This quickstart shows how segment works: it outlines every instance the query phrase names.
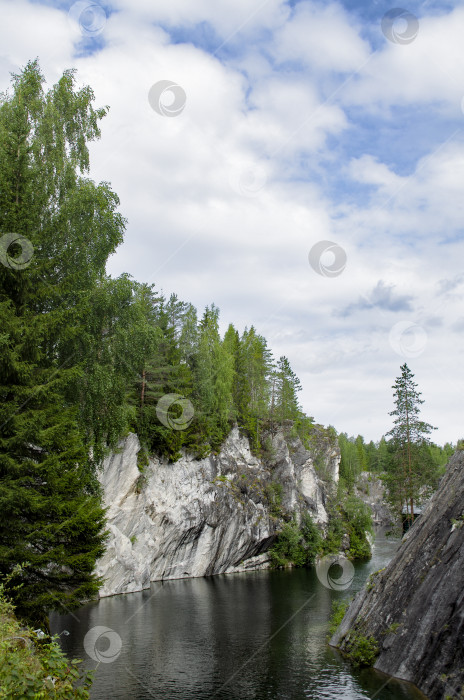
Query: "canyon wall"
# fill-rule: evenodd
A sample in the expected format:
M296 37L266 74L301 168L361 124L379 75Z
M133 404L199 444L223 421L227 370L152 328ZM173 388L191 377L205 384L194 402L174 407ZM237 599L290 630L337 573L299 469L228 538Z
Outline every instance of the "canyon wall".
M281 432L274 436L269 456L264 464L251 453L248 441L234 427L219 453L199 460L186 454L174 464L154 457L141 471L136 463L140 445L137 436L131 433L120 444L118 450L105 460L100 476L107 513L109 537L105 554L97 563L96 572L106 580L99 596L137 591L149 587L151 581L237 572L270 566L268 550L283 522L283 516L294 516L298 522L303 512L309 512L317 523L324 527L328 520L325 504L329 492L337 481L340 456L337 440L320 426L315 426L310 450L305 449L299 438L285 438Z

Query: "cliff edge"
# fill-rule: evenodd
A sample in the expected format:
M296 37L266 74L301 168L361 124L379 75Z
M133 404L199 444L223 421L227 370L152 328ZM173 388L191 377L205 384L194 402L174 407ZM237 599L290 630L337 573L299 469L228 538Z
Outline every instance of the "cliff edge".
M395 556L386 568L371 577L364 590L360 591L351 604L329 644L348 652L355 636L373 637L377 642L379 653L374 668L396 677L413 683L432 700L463 697L464 667L464 590L463 583L464 561L464 452L458 451L452 457L438 488L420 517L406 534Z

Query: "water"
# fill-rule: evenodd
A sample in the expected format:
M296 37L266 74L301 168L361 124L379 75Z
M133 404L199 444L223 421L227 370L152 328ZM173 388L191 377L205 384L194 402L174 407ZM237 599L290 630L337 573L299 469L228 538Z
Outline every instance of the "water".
M326 640L332 600L350 597L363 586L368 574L388 564L399 542L388 539L380 532L377 537L372 560L355 565L355 577L348 591L333 591L320 584L314 570L261 571L206 578L152 583L151 590L108 598L84 606L72 615L52 616L52 631L60 635L63 648L70 656L84 659L86 668L97 668L91 695L92 700L108 700L114 698L169 700L297 700L301 699L354 700L368 699L389 700L417 700L424 697L410 685L395 681L371 669L355 671L338 652L328 646ZM84 648L84 637L95 625L109 628L93 646L88 636ZM110 658L99 664L86 653L86 649L94 656L105 654Z

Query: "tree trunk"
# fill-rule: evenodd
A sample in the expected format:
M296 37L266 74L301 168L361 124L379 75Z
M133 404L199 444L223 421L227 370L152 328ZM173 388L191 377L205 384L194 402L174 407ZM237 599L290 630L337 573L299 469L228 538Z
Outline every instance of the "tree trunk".
M144 404L145 385L146 383L145 378L146 380L146 372L144 368L142 371L142 378L141 397L141 409L143 408Z

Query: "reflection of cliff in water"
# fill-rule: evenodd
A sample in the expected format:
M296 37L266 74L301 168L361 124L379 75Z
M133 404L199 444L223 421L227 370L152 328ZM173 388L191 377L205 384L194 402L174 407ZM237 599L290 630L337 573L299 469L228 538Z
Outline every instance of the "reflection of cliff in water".
M146 699L197 700L214 697L232 700L266 700L277 698L292 700L296 698L362 700L375 696L377 700L414 700L418 697L408 685L389 684L378 692L385 683L385 677L373 671L354 672L339 652L328 647L326 638L333 599L348 598L363 587L370 573L386 565L399 544L378 530L372 560L355 563L355 576L350 589L340 592L325 588L319 581L314 568L274 571L264 571L153 583L150 589L128 595L103 598L97 603L84 606L73 616L52 616L53 632L70 631L69 637L61 636L63 646L71 656L84 658L89 668L97 665L86 656L83 641L88 630L97 625L108 627L120 635L122 642L121 654L113 663L99 664L91 700L105 700L109 697Z

